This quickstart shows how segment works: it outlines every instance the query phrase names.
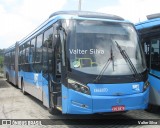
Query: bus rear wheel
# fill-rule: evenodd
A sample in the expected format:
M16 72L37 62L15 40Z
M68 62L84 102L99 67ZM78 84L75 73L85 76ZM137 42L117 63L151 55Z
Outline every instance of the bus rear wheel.
M22 92L25 96L26 94L24 84L23 79L21 84L22 88Z
M9 76L7 72L6 77L8 83L9 81Z

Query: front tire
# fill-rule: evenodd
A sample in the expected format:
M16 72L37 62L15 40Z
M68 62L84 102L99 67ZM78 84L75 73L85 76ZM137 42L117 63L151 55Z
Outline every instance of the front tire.
M146 108L145 111L150 112L152 112L154 107L152 104L148 104L147 110Z
M49 113L53 115L58 115L62 113L54 107L55 108L51 107L49 109Z

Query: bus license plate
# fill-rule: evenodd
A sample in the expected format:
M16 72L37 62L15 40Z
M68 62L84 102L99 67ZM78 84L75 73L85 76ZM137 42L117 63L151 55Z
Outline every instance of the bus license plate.
M125 111L125 106L112 106L112 111L115 112L121 111Z

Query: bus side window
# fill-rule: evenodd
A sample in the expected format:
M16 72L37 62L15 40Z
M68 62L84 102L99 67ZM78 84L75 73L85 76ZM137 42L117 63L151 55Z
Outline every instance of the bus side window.
M30 51L31 49L31 57L30 55L31 59L30 57L32 63L34 63L35 59L35 38L31 40Z
M26 57L25 60L26 58L26 63L29 63L29 56L30 46L30 42L27 42L25 48L26 46Z
M21 70L21 66L22 58L22 46L20 46L19 49L19 60L18 58L19 64L19 72Z
M40 73L42 69L42 44L43 34L39 34L41 35L37 36L36 44L36 48L35 61L34 69L35 69L37 73Z
M151 56L151 71L154 75L159 76L156 72L156 71L160 71L160 40L158 39L152 39L151 42L151 54L150 52Z
M43 48L43 75L47 77L48 79L47 74L48 76L48 72L52 72L52 65L51 67L52 61L52 47L53 33L53 27L50 28L44 32Z
M22 56L21 61L21 65L22 63L21 67L24 72L25 70L25 45L23 43L22 48L22 54L21 58Z
M144 42L144 46L142 47L144 47L144 51L146 58L147 67L150 68L150 42Z

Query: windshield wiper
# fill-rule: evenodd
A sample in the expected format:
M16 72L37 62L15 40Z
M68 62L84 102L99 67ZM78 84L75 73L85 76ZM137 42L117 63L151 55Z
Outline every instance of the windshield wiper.
M112 45L111 48L111 50L110 55L111 53L110 58L111 58L113 71L114 71L114 58L112 49Z
M133 71L134 75L133 75L135 79L135 81L138 80L140 80L144 77L142 75L138 73L134 65L128 55L124 49L123 51L121 47L115 40L116 45L120 52L122 56L126 62L129 66L130 70Z
M107 61L102 69L99 74L94 80L93 82L98 82L98 80L100 80L105 71L108 67L111 61L112 61L113 72L114 70L114 58L112 49L112 45L110 51L110 57Z

